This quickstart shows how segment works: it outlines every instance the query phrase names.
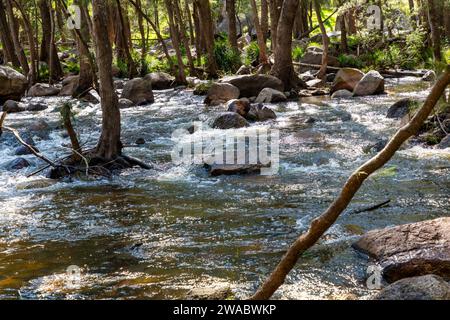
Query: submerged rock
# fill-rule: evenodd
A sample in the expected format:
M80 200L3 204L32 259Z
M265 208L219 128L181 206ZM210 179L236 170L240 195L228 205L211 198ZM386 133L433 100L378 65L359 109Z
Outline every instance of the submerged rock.
M48 105L47 105L43 103L37 102L35 103L31 103L26 106L26 110L29 111L34 111L32 112L41 111L48 109Z
M209 166L209 171L211 176L229 175L248 174L259 174L264 166L260 164L214 164Z
M226 112L219 114L213 121L211 126L212 128L221 129L241 128L244 127L249 126L249 124L246 119L237 113L233 112Z
M385 82L383 76L377 71L372 70L363 76L363 77L358 83L354 89L353 94L356 96L363 96L380 94L384 92L384 88Z
M128 99L124 98L120 98L118 102L119 102L119 108L122 109L130 108L134 106L134 102Z
M345 98L349 98L353 96L353 93L348 90L344 89L343 90L339 90L333 93L331 97L333 99Z
M19 101L23 96L26 90L28 83L27 78L19 72L8 66L4 66L0 65L0 103L9 100L15 100Z
M26 111L26 109L19 103L15 101L11 100L7 100L2 107L1 111L6 111L9 113L16 113Z
M60 89L52 85L44 83L37 83L30 88L27 93L28 96L33 97L54 96L58 95L60 93Z
M391 106L388 110L387 114L387 118L389 118L400 119L409 114L410 111L412 106L417 103L416 101L409 98L405 98L398 101Z
M147 76L143 78L135 78L127 82L125 85L120 98L124 98L132 101L136 105L141 105L150 104L154 102L154 95L153 95L151 78Z
M259 122L266 121L272 119L276 119L277 117L274 111L268 107L261 104L256 104L258 105L252 105L247 115L246 119L252 121L261 121Z
M232 84L240 90L240 97L249 97L258 96L261 91L265 88L269 88L284 92L284 86L281 80L275 77L270 75L260 74L254 74L252 75L244 75L230 76L223 78L219 82Z
M219 105L225 103L230 100L239 98L240 92L238 88L231 84L225 83L214 83L209 89L206 97L204 103L210 105Z
M228 299L234 295L231 290L231 286L228 284L224 284L218 283L220 284L210 285L211 286L206 285L202 285L194 288L189 291L187 295L187 299L194 300L224 300Z
M287 100L287 98L283 92L270 88L264 88L259 94L254 102L259 103L270 103L283 102Z
M22 158L17 158L6 164L6 169L11 171L14 170L19 170L30 166L30 164L26 159Z
M384 229L371 231L364 235L353 247L358 250L366 253L371 257L377 260L383 270L383 275L388 282L393 282L403 278L423 275L428 274L435 274L450 280L450 217L446 217L436 219L392 227Z
M342 68L337 73L332 85L331 89L331 93L341 90L345 89L353 93L353 91L359 82L364 76L363 72L357 69L351 68Z
M440 277L435 275L431 274L427 275L402 279L386 287L377 294L374 298L376 300L450 300L450 284Z

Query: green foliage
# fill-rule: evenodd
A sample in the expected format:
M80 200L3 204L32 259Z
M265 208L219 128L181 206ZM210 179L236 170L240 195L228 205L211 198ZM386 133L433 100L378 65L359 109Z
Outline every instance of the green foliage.
M444 59L448 65L449 63L450 65L450 46L445 48L444 49Z
M245 50L244 61L246 65L251 65L253 62L258 60L259 54L259 47L256 41L253 41L247 46Z
M49 79L49 68L47 64L45 63L41 63L39 66L39 72L38 77L39 81L45 81Z
M215 42L214 55L219 69L226 73L231 73L236 71L241 65L241 60L240 53L235 51L228 43L228 41L225 37L225 39L220 39Z
M322 44L317 42L310 42L308 46L311 47L315 47L322 48Z
M337 58L341 66L346 67L358 68L359 69L363 68L365 64L364 63L361 59L351 55L340 54Z
M64 71L67 72L77 74L80 72L80 66L78 62L78 61L73 60L69 59L63 65Z
M306 52L305 48L304 48L300 46L297 46L293 48L292 53L292 57L294 61L299 61L304 56Z
M122 59L116 59L116 65L119 70L119 77L126 77L128 74L128 68L126 62L121 60Z

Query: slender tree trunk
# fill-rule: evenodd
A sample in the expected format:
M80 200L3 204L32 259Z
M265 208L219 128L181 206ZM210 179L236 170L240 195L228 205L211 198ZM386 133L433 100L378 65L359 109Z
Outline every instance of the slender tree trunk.
M29 67L27 59L23 48L20 42L18 33L19 29L18 21L14 15L11 0L6 0L6 7L8 15L11 33L16 55L17 55L23 72L26 76L30 72Z
M112 49L109 40L107 27L108 25L107 9L108 5L108 0L92 0L93 9L94 33L97 61L100 79L100 90L102 114L102 130L100 138L96 148L96 156L106 159L114 159L121 155L122 145L120 140L121 126L121 121L120 112L118 104L118 98L114 86L112 75Z
M138 12L150 25L154 31L157 37L157 38L161 45L163 49L163 51L165 55L171 70L173 74L176 74L176 71L175 66L171 58L166 44L159 31L159 29L156 24L152 21L148 15L144 13L134 0L128 0L135 8Z
M298 5L298 0L284 0L277 29L277 36L275 54L275 62L270 73L274 76L280 79L283 83L286 91L299 86L299 79L294 70L292 59L292 35L294 20Z
M168 15L170 32L173 45L175 50L178 63L178 71L176 77L176 81L179 83L184 84L186 83L186 79L183 60L180 45L179 30L175 23L173 8L173 4L172 0L164 0L166 7Z
M3 47L6 60L5 62L11 62L14 67L18 68L21 66L20 62L15 53L14 45L13 40L11 37L11 33L8 22L6 17L6 13L5 8L2 1L0 1L0 35L2 42Z
M348 51L347 31L346 22L346 13L344 13L341 17L340 22L341 36L340 38L341 42L341 46L342 52L347 53L348 53L349 49Z
M273 294L284 282L289 272L293 269L299 258L304 252L313 246L326 231L330 228L340 215L347 207L365 180L374 172L382 167L390 160L405 141L418 132L418 131L430 114L441 96L450 82L450 65L448 65L446 71L436 83L422 107L415 115L408 124L398 130L383 150L356 170L347 180L338 196L325 212L311 222L309 230L294 241L272 273L251 299L258 300L269 299Z
M214 40L214 25L212 19L211 10L209 0L195 0L198 8L202 33L204 37L206 47L207 57L207 70L209 77L213 78L217 78L217 64L215 58L214 49L215 45Z
M92 66L90 61L91 57L89 49L86 44L90 41L90 36L88 24L88 20L86 16L82 14L81 17L81 28L78 33L76 38L77 46L79 52L80 68L78 83L76 89L74 90L73 97L78 97L78 96L94 86L94 77L95 71ZM87 12L87 9L84 0L75 0L74 3Z
M440 61L442 60L441 47L441 38L436 9L436 4L435 0L428 0L428 16L431 33L432 44L433 46L433 51L435 60Z
M277 34L278 24L280 16L281 9L280 2L283 0L269 0L270 25L271 35L272 45L272 49L274 52L277 46L277 38L278 38Z
M117 41L116 44L116 48L118 51L118 58L127 63L129 77L131 78L135 77L138 73L133 59L130 52L128 30L125 18L123 14L122 6L120 0L116 0L116 5L118 20L118 31L116 37Z
M236 11L235 4L236 0L226 0L226 9L229 22L228 27L228 38L230 46L237 52L238 52L237 34L236 25Z
M50 9L50 5L48 0L39 0L39 8L41 16L42 22L42 39L40 51L40 61L45 61L48 65L50 71L51 69L50 78L54 80L58 80L63 74L62 68L59 60L56 46L52 38L52 15Z
M188 60L189 71L191 76L195 76L196 74L194 62L192 55L190 46L189 41L186 35L186 30L187 32L186 26L184 22L184 18L181 12L180 6L179 4L179 0L172 0L174 5L173 5L175 16L178 21L178 23L176 23L176 26L179 30L180 39L184 47L186 52L186 56Z
M268 62L266 50L266 45L263 32L262 27L259 20L258 13L257 5L255 0L251 0L252 11L253 15L253 21L256 31L257 35L257 39L259 50L259 63L262 64L267 64Z
M261 17L260 21L261 31L263 35L264 43L266 43L268 37L269 25L269 16L268 0L261 0Z
M30 71L28 75L29 86L33 85L37 80L37 68L38 58L37 47L31 23L27 14L20 3L15 0L13 0L16 6L21 13L24 24L24 28L27 35L28 40L30 49L30 56L31 66Z
M192 20L191 10L189 4L189 0L186 0L184 1L185 5L185 10L186 18L188 22L189 29L190 41L191 46L195 46L195 35L194 28Z
M141 68L140 73L143 77L147 72L146 64L145 62L145 58L147 53L147 49L146 34L144 26L142 14L141 16L136 8L135 8L137 15L138 25L141 38ZM140 10L142 7L141 0L136 0L136 3Z
M325 80L328 63L329 38L326 31L321 15L321 8L319 3L318 1L320 0L313 0L318 22L322 35L323 47L322 62L321 67L318 74L317 73L317 78L323 80Z
M195 45L197 57L197 62L200 66L201 62L201 55L205 52L204 47L204 37L201 31L200 19L199 17L198 6L194 1L193 6L193 17L195 33L196 34L195 41Z

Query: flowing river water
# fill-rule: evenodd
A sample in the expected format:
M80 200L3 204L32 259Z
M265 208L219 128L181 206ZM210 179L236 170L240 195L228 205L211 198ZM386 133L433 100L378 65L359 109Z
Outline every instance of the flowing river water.
M206 119L224 107L204 107L201 98L184 89L155 92L156 102L151 105L122 110L122 135L126 153L157 165L156 170L129 169L110 179L78 179L56 182L45 179L45 173L25 178L44 164L32 156L24 156L32 163L31 167L17 171L6 171L5 164L15 158L16 143L4 136L0 138L0 298L17 299L99 299L122 298L176 299L185 297L191 288L212 286L222 283L230 284L235 298L246 298L274 267L290 243L330 204L351 172L374 154L362 152L366 146L391 137L400 125L400 121L386 118L387 109L394 102L406 96L424 100L431 85L411 78L388 80L387 95L339 100L312 97L293 102L270 105L278 115L277 120L257 125L280 130L280 171L274 176L246 175L211 177L200 165L173 165L169 156L175 142L170 139L174 130L186 127L193 121ZM313 249L303 256L275 297L279 299L368 299L374 292L366 288L368 258L352 250L351 245L363 233L372 229L449 215L450 185L450 149L441 150L406 145L382 170L366 181L349 208ZM49 110L9 114L5 123L26 132L35 121L45 120L51 128L48 135L32 134L40 151L54 159L69 153L63 145L69 142L60 124L58 106L67 98L45 98ZM99 136L100 110L98 105L75 102L75 126L83 142L93 146ZM67 268L74 265L82 268L78 286L67 286ZM374 211L354 213L358 209L371 206L389 199L390 205ZM144 138L147 143L141 147L133 146L136 138ZM317 119L316 123L304 123L310 117Z

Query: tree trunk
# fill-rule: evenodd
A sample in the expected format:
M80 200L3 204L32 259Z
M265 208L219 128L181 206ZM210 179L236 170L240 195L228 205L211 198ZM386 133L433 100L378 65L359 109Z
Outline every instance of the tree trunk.
M146 34L144 26L142 14L141 16L136 8L135 9L137 12L137 18L139 30L141 38L141 68L140 72L141 76L143 76L147 73L147 69L145 61L145 58L147 53L147 49ZM136 0L136 3L140 10L142 8L141 1L142 0Z
M321 68L318 73L317 76L318 79L324 80L326 76L327 67L328 63L328 57L329 39L321 15L321 8L319 3L318 1L320 0L313 0L319 26L320 29L322 34L323 48L322 61Z
M14 45L13 41L11 37L11 33L8 22L6 17L6 13L5 8L2 1L0 1L0 34L2 45L4 50L5 58L6 62L11 62L14 67L18 68L21 66L19 61L15 53Z
M292 270L301 255L315 244L324 233L330 228L340 215L347 207L356 193L367 178L374 172L383 166L390 160L405 141L418 132L420 128L426 120L446 88L450 83L450 65L448 65L446 71L436 83L422 107L410 121L407 125L398 130L383 150L356 170L349 178L346 182L338 196L325 212L311 222L309 230L295 240L267 280L263 284L251 299L258 300L269 299L273 294L284 282L288 273Z
M433 51L435 60L440 61L441 61L442 57L441 52L441 40L440 31L439 27L437 14L436 9L436 4L435 0L428 0L428 16L431 34L432 43L433 47Z
M58 80L63 74L62 68L59 59L57 49L55 44L52 40L52 17L48 0L39 0L39 8L42 21L42 39L40 51L40 61L45 61L48 65L50 71L51 69L50 78L54 80Z
M298 0L284 0L277 29L277 36L275 54L275 62L270 73L274 76L278 78L283 82L285 91L288 91L293 88L297 88L299 85L299 79L294 70L292 59L292 35L294 20L298 5Z
M269 12L268 4L267 0L261 0L261 17L260 22L261 30L263 35L264 43L266 43L268 35L269 27L269 15L268 10Z
M277 46L277 33L279 18L280 18L281 6L280 4L282 0L269 0L270 25L271 35L272 45L272 49L274 52Z
M102 132L96 148L96 156L108 159L114 159L121 155L122 145L120 140L121 126L120 112L118 104L118 98L114 86L112 74L112 49L109 40L107 27L108 23L107 11L108 4L108 0L92 0L93 12L93 21L96 52L97 61L100 79L100 90L102 114Z
M130 52L128 30L125 18L124 17L122 7L120 0L116 0L116 4L117 16L118 19L117 24L116 44L117 56L118 59L126 62L128 70L128 76L131 78L135 77L138 73L133 59Z
M197 61L200 66L201 63L201 56L205 51L204 41L204 37L201 31L200 19L199 17L198 6L194 1L193 6L193 17L195 33L196 37L195 38L195 45L197 57Z
M266 46L265 39L263 32L262 27L259 20L258 13L257 5L255 0L251 0L252 11L253 17L253 21L256 31L257 35L257 39L259 50L259 63L262 64L267 64L268 62L266 50Z
M150 25L154 31L156 35L158 40L160 43L162 47L168 63L173 74L176 74L176 70L173 62L169 54L167 46L159 31L159 29L155 23L150 19L148 15L144 13L134 0L128 0L135 8L138 12Z
M237 52L238 52L237 34L236 25L236 14L235 1L237 0L226 0L226 9L228 17L229 22L228 27L228 38L230 46Z
M24 28L27 35L30 49L30 54L31 66L30 71L28 75L29 86L33 85L37 80L37 71L38 55L36 43L35 38L33 34L33 30L28 16L20 3L21 2L14 1L16 5L22 16L24 24Z
M346 22L346 13L344 13L341 17L340 21L341 37L340 36L341 44L341 48L342 52L347 53L348 53L349 49L348 51L347 31Z
M214 25L212 19L211 10L209 0L194 0L197 5L200 21L201 28L205 43L207 55L207 70L209 77L213 78L217 78L217 64L215 58L214 49L215 45L214 40Z
M90 59L91 59L89 48L87 47L87 43L89 43L90 36L88 24L88 21L85 15L81 14L81 29L77 33L77 47L79 52L80 68L78 83L76 89L74 90L73 97L78 97L78 96L94 86L94 77L95 71L91 65ZM86 10L86 14L88 12L83 0L77 0L73 2L83 10Z
M22 46L19 39L19 26L16 18L14 15L11 0L6 0L6 7L10 26L11 34L16 54L20 63L22 70L25 75L28 75L29 71L29 67L26 55Z
M168 15L169 25L172 43L175 50L178 64L178 71L176 77L176 81L179 83L184 84L186 83L186 79L183 60L180 46L179 31L174 19L173 6L172 0L164 0L166 7Z
M184 22L184 18L181 11L179 3L179 0L172 0L174 5L173 6L175 14L176 20L178 20L178 23L176 23L176 27L178 28L181 41L184 47L186 52L186 56L188 60L189 70L191 76L195 76L196 74L195 68L194 61L192 57L189 41L186 35L187 28Z

